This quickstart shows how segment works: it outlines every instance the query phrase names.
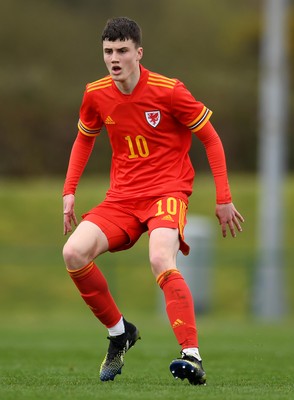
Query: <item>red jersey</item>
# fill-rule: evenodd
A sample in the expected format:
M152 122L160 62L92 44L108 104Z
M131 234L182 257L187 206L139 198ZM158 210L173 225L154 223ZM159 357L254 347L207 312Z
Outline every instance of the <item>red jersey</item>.
M101 79L87 85L80 112L80 117L78 125L79 131L72 149L64 187L63 195L75 193L76 188L93 148L95 140L104 125L107 130L113 150L111 172L111 184L106 196L108 200L122 200L131 198L154 197L181 192L185 198L191 194L194 176L194 171L188 154L191 144L193 131L201 141L205 148L216 186L216 202L219 204L232 202L227 175L225 155L220 138L209 121L212 112L200 102L196 100L180 81L155 74L140 66L141 73L139 81L132 93L128 95L121 93L110 76Z
M188 153L191 146L192 132L196 132L204 126L211 116L212 112L200 102L196 100L186 88L183 83L176 79L171 79L149 71L140 65L141 72L140 80L131 94L124 94L118 90L110 75L87 85L80 111L80 117L78 125L79 131L87 136L98 136L104 124L108 133L113 153L112 158L110 188L107 194L109 199L121 199L162 195L177 191L182 192L189 196L192 191L194 172Z

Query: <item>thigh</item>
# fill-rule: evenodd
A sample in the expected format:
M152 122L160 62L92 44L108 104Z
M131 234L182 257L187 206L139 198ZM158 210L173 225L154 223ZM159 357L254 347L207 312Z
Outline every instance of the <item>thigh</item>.
M155 276L157 276L164 271L176 268L176 258L180 245L179 234L178 229L174 228L157 228L152 230L150 234L149 247L149 253L150 261L153 272Z
M168 228L177 232L177 236L179 241L179 248L185 255L189 254L189 247L184 239L184 229L186 224L186 220L187 204L184 200L175 196L166 196L157 199L150 204L147 211L148 219L147 223L148 225L148 230L150 237L152 233L155 229L162 228Z
M80 260L83 265L89 262L99 255L103 253L108 250L108 241L106 236L103 232L98 226L93 223L89 221L82 221L71 235L66 243L65 248L70 250L70 254L76 261Z

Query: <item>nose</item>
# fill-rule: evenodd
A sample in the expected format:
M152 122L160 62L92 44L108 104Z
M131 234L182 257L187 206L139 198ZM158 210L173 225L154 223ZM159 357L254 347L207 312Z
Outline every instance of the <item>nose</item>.
M111 56L111 63L118 63L119 61L117 54L117 52L113 52Z

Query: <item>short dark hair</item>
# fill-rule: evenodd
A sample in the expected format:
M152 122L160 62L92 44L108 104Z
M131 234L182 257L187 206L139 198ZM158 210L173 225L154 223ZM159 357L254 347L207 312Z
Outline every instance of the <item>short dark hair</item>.
M140 26L134 21L126 17L119 17L113 18L108 20L104 29L102 33L102 41L106 40L113 41L119 40L123 41L131 39L135 44L136 47L140 47L142 44L142 32Z

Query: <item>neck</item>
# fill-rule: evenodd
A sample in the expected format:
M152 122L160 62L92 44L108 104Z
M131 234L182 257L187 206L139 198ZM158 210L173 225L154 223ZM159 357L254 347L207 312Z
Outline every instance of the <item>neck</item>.
M114 81L118 89L124 94L131 94L138 83L140 78L140 67L138 67L134 73L125 80L123 81L116 80L118 81Z

